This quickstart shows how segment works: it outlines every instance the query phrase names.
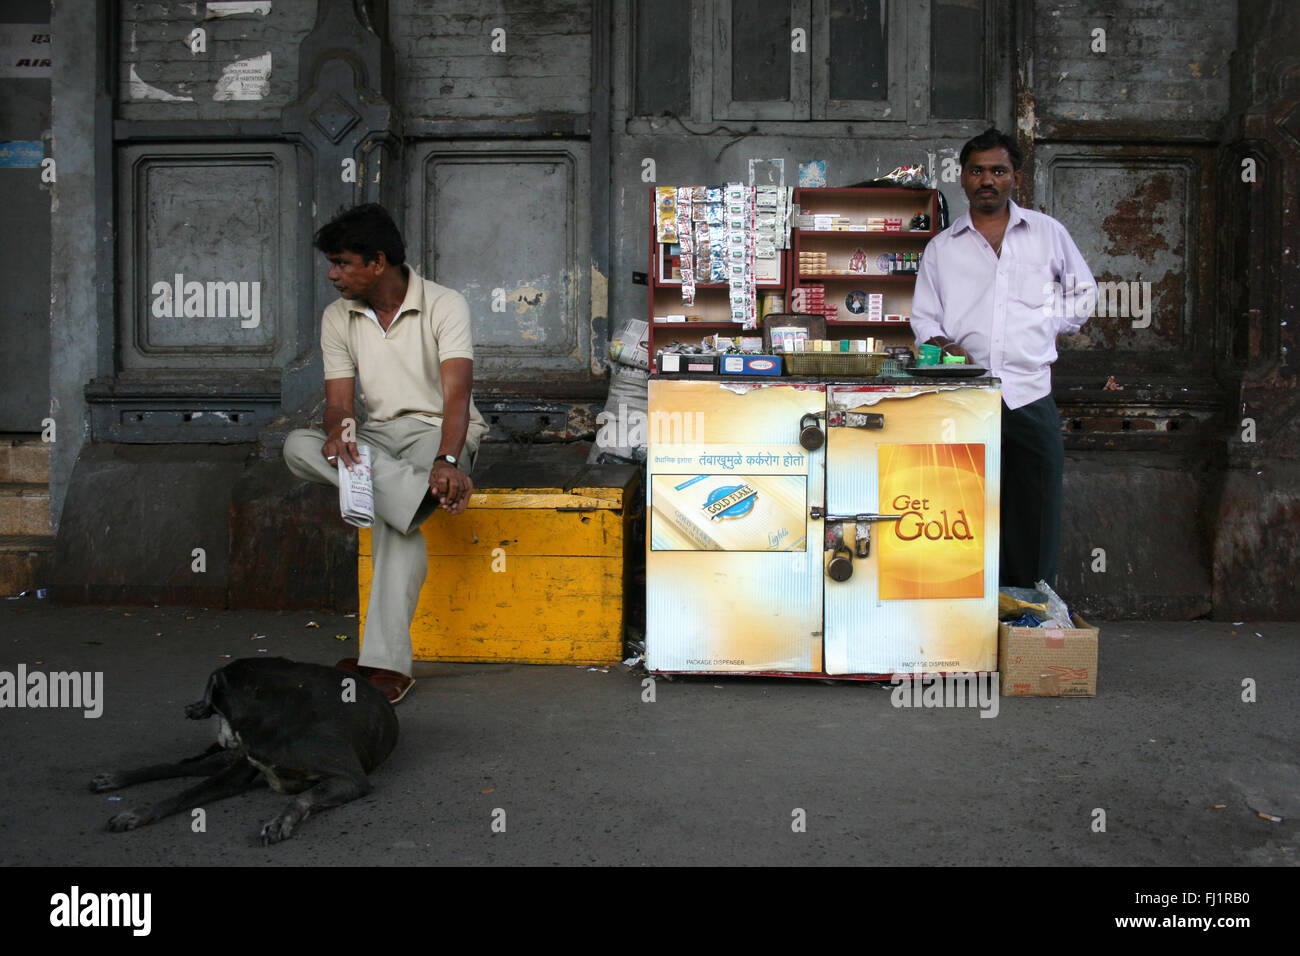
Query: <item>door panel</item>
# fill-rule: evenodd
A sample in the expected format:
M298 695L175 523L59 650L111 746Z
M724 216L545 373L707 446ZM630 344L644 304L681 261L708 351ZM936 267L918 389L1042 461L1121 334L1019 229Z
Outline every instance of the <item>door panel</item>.
M42 419L50 414L49 375L50 357L50 184L44 181L42 163L46 155L45 140L51 127L49 67L15 67L14 61L50 57L48 2L7 3L3 17L16 22L0 24L8 61L0 79L0 174L3 178L5 201L0 206L0 230L14 245L0 270L7 300L0 326L5 342L0 359L0 432L40 432Z
M649 382L647 604L647 666L654 671L737 672L774 671L807 673L821 671L822 590L820 524L809 519L808 507L822 504L823 475L821 450L810 453L799 445L800 418L824 410L824 393L820 387L764 386L653 379Z
M589 148L585 142L478 141L470 143L428 144L410 151L414 155L412 171L413 219L408 228L409 256L429 278L466 295L473 324L476 381L517 387L526 380L588 382L591 366L589 219Z
M836 411L858 410L883 415L880 429L830 425L827 429L827 510L829 514L900 514L902 519L871 522L867 557L853 557L853 572L846 581L825 580L826 671L833 674L987 670L995 669L1000 475L1000 391L986 388L912 389L829 386L827 404L829 420ZM848 541L857 541L856 526L844 532Z

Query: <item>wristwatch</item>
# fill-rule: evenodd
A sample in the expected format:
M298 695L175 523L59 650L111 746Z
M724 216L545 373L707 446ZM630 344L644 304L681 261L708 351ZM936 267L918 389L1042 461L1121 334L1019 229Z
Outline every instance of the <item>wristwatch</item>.
M435 464L439 461L446 461L454 467L459 467L459 459L455 456L448 454L440 454L435 459Z

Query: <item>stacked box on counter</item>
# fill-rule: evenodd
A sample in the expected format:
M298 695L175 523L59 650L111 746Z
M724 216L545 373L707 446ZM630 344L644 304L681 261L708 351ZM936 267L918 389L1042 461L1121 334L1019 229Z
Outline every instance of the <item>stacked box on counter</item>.
M858 354L873 353L881 350L882 342L874 337L868 337L864 339L841 339L837 340L817 339L793 339L788 343L783 343L783 350L794 352L805 352L854 353ZM791 348L784 348L788 344Z
M719 355L715 353L698 353L660 352L656 357L657 369L660 374L679 375L714 375L718 373L718 365Z
M820 231L830 231L845 230L850 226L848 218L837 213L825 213L807 214L801 213L797 221L798 228L807 230Z
M898 232L902 232L902 218L890 216L875 216L868 217L866 225L867 231Z
M719 374L750 375L777 376L782 374L782 360L780 355L723 354L719 358Z
M793 288L791 296L792 308L795 313L808 314L823 314L829 319L836 319L839 314L839 306L826 301L824 284L810 284Z
M815 314L824 312L825 298L825 286L821 284L812 284L795 287L792 291L791 298L792 312L804 314Z
M863 317L866 321L877 322L884 321L883 306L883 293L869 293L867 297L867 307Z
M800 273L823 274L828 273L828 254L824 252L813 252L801 250L798 255L798 264Z

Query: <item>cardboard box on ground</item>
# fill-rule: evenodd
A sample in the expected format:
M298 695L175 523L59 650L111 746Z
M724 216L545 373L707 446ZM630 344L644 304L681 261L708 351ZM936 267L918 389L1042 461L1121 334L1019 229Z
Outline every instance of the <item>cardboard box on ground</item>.
M1044 580L1038 580L1033 589L999 588L999 668L1003 696L1096 696L1099 630L1071 612L1063 599Z
M1091 626L1078 615L1072 615L1073 628L1011 626L1005 623L999 624L999 671L1003 696L1096 697L1099 638L1099 629Z

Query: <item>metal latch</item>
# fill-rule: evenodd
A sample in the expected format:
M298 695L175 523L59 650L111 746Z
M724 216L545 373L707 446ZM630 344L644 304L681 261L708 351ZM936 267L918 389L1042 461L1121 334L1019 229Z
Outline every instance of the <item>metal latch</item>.
M891 515L871 513L841 514L829 514L822 506L812 505L809 510L810 518L814 520L824 520L829 523L836 522L869 522L881 520L900 520L903 515Z
M814 520L824 520L824 551L832 553L826 565L827 575L838 582L846 580L852 575L852 557L867 558L870 552L870 528L872 522L883 520L899 520L902 516L871 513L841 514L828 514L824 508L815 505L810 507L810 517ZM853 525L852 535L853 549L849 547L846 537L849 524Z
M885 423L883 413L870 413L847 411L833 411L827 413L826 419L829 427L843 427L877 429L882 429Z

